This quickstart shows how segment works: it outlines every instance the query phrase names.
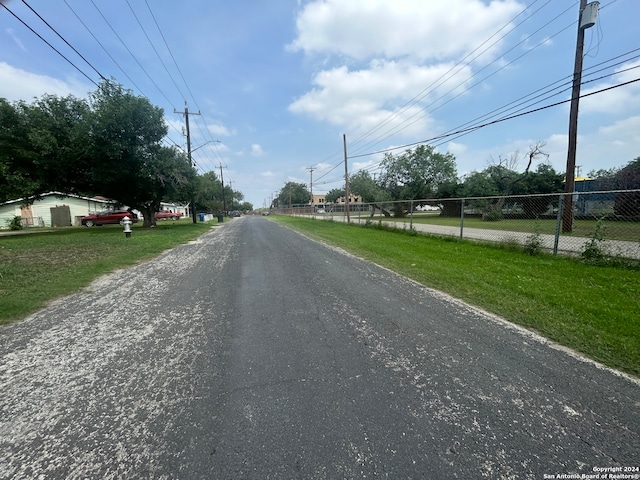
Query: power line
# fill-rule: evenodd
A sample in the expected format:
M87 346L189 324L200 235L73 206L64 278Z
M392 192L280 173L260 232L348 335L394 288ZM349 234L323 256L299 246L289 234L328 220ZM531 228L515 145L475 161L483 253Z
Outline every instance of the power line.
M411 100L398 109L379 124L357 139L352 145L362 141L411 106L417 103L429 93L459 72L461 68L449 76L449 74L473 54L537 2L536 0L512 19L445 73ZM371 145L378 144L401 130L414 124L421 119L462 95L461 93L441 104L431 111L426 111L427 108L435 104L464 83L463 81L433 101L422 110L426 112L407 125L408 121L415 117L418 113L414 114L395 127L378 136L367 144ZM542 45L548 40L558 35L575 24L575 21L570 24L508 63L470 86L466 91L480 84L487 79ZM533 35L546 27L559 18L572 8L572 6L566 9L525 38L508 49L503 55L515 49ZM471 59L464 65L468 65L514 30L514 28L498 39ZM526 19L516 25L521 25L548 5L549 0L535 11ZM498 60L494 60L475 73L471 78L475 77ZM320 178L325 176L343 163L339 163ZM358 149L363 150L364 145Z
M96 4L94 0L90 0L92 4L98 12L108 26L124 47L129 53L134 60L156 88L160 94L164 97L168 104L172 105L171 101L160 88L140 62L132 52L108 20L100 9Z
M62 40L83 60L97 73L102 80L106 80L106 78L98 71L96 67L95 67L72 45L53 27L37 12L24 0L20 0L44 23Z
M94 34L90 28L86 24L77 13L66 0L63 0L67 6L87 31L94 39L102 49L109 57L125 76L131 83L143 96L148 97L144 93L142 89L137 85L109 52L106 48Z
M493 38L506 28L516 19L522 15L539 0L535 0L534 2L512 18L504 25L454 65L446 72L406 103L395 111L376 126L363 135L354 140L350 145L356 145L363 140L381 128L390 121L398 116L412 106L416 104L436 88L441 85L447 80L459 73L464 66L468 66L474 60L478 58L510 33L510 31L503 35L490 45L468 61L464 63L467 59ZM548 0L544 5L530 15L534 15L552 1ZM529 17L514 27L514 29L529 19ZM458 67L457 71L450 75L448 75Z
M380 143L394 134L414 124L421 119L441 108L496 74L505 68L541 46L548 40L553 38L577 23L573 22L551 36L538 43L535 47L531 48L502 66L488 75L477 81L462 92L447 100L431 110L426 109L434 105L456 89L464 85L465 81L459 83L438 97L423 109L424 113L413 121L407 124L407 122L417 116L418 111L406 119L400 124L384 133L384 137L381 135L368 144L376 145ZM530 36L537 33L569 11L573 7L571 6L536 30L530 35L514 45L503 53L502 55L506 54L512 51L527 40ZM470 79L475 77L498 61L498 58L483 67L472 75ZM443 80L439 85L445 81ZM448 77L447 80L452 77Z
M169 76L169 77L180 94L184 99L185 97L169 71L157 50L154 44L151 40L145 29L130 3L129 0L125 0L138 24L140 27L160 62Z
M508 116L485 123L458 130L452 133L439 135L431 138L391 148L368 153L350 156L349 158L357 158L394 151L400 149L414 146L422 144L428 144L435 140L439 140L464 133L478 130L485 127L523 116L540 111L566 103L571 102L572 98L558 102L517 114ZM640 78L632 80L608 87L586 94L580 95L579 98L583 98L624 86L640 81Z
M150 14L166 47L169 54L187 89L196 108L200 109L190 88L171 50L165 37L149 4L147 0L145 0L145 4L146 4Z
M74 63L70 60L50 43L45 39L3 3L0 3L0 5L6 9L6 10L26 27L52 49L59 55L92 83L97 86L99 86L98 84Z

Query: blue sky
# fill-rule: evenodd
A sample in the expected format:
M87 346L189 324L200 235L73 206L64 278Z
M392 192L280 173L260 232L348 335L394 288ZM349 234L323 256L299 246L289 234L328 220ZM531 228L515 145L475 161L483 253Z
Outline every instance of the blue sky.
M193 155L200 173L223 168L224 180L260 208L289 181L309 183L312 167L314 194L342 186L344 172L342 135L346 133L350 173L366 168L374 174L383 150L421 142L495 117L483 117L515 101L526 102L514 109L499 112L504 116L567 100L574 62L579 0L221 0L24 0L0 1L76 65L72 66L5 9L0 7L0 98L29 101L44 94L87 96L102 73L164 109L169 129L168 143L187 146L182 131L184 102L195 115L190 117ZM565 172L569 108L567 103L470 132L430 142L440 151L455 154L459 177L519 153L518 170L525 167L523 156L535 142L544 142L549 161L559 172ZM620 167L640 155L640 81L581 99L577 160L582 175L594 169ZM602 0L597 25L585 31L584 79L583 95L640 78L640 2L636 0ZM91 67L29 9L29 5L90 63ZM530 97L553 84L555 96Z

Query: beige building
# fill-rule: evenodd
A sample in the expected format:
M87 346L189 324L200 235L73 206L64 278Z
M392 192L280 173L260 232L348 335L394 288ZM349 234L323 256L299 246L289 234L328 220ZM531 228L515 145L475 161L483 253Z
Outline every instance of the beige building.
M325 195L321 194L313 194L313 201L309 203L315 206L323 207L326 203ZM362 203L362 198L360 195L356 195L350 194L349 199L350 197L349 203L351 204L358 203ZM338 198L335 203L338 204L345 204L345 196Z

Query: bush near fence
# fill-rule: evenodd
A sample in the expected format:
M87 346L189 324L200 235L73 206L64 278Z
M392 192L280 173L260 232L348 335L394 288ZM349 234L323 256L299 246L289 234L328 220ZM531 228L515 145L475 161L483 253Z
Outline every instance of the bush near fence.
M619 190L615 191L579 192L571 194L520 195L438 199L418 199L389 202L353 203L347 208L345 204L295 205L284 208L272 209L272 213L288 215L312 216L316 218L358 223L385 222L390 226L414 230L431 234L497 242L517 243L526 246L535 241L541 249L555 253L583 254L587 248L592 252L595 245L604 256L640 259L640 190ZM563 218L566 205L571 205L570 230Z

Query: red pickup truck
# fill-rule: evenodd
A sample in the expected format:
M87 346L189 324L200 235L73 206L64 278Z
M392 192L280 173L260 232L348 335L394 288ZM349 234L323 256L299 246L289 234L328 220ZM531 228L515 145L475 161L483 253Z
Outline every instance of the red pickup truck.
M162 212L159 212L155 213L155 217L157 220L164 219L178 220L179 219L183 216L182 212L181 212L160 211Z

